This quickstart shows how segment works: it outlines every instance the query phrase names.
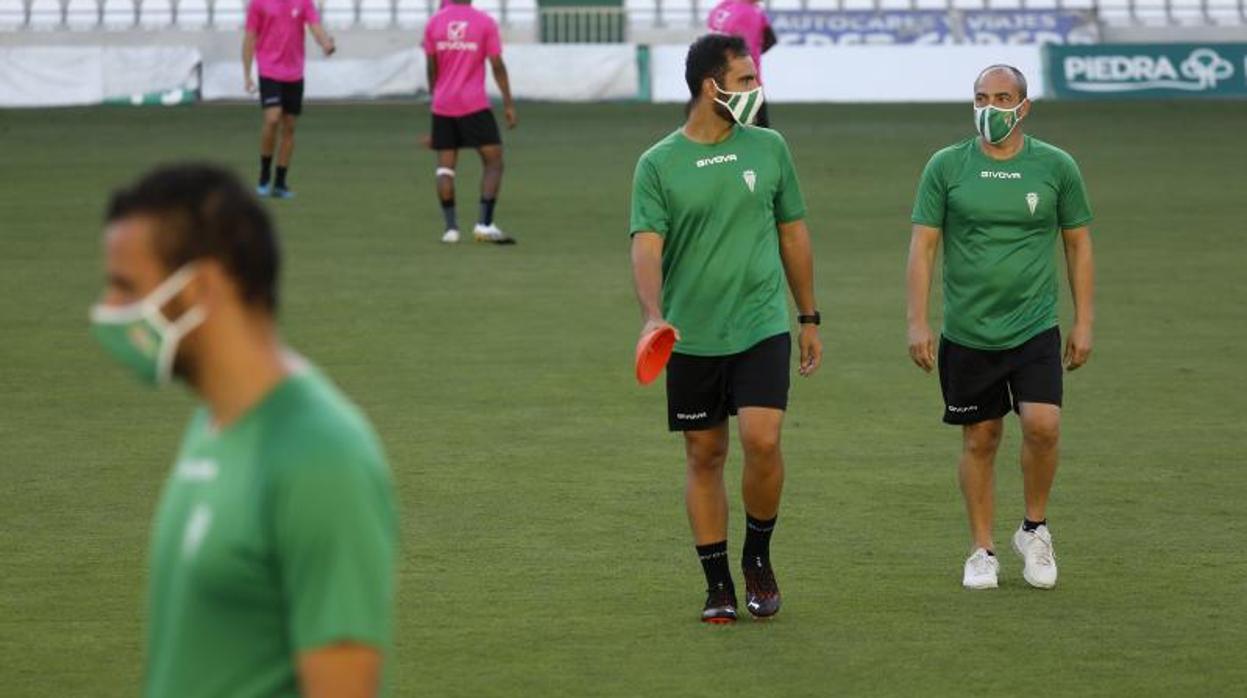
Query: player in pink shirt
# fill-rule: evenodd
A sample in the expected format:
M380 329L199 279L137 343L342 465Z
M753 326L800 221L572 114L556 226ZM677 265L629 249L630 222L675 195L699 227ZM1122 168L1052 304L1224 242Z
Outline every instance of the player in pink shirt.
M431 147L437 151L437 189L445 222L444 243L457 243L460 238L455 207L455 170L459 148L470 147L478 150L483 166L479 220L473 229L476 241L508 244L516 242L494 224L493 217L503 171L501 136L485 90L485 62L489 62L504 102L504 112L509 128L516 127L517 118L506 68L501 56L501 40L496 22L488 15L471 7L470 0L452 0L430 18L424 33L423 47L427 57L429 87L432 99L432 122Z
M294 197L285 180L294 150L295 123L302 110L305 55L303 29L308 28L327 57L336 51L334 40L323 30L314 0L249 0L243 46L243 63L246 89L249 94L257 90L251 75L253 60L258 59L259 90L263 116L261 143L261 169L257 194L283 199ZM281 141L275 181L271 185L272 162L280 127Z
M762 84L761 55L777 43L776 36L763 8L757 0L722 0L707 16L707 26L711 31L723 34L739 36L744 39L757 70L759 82ZM754 124L763 127L770 127L766 101L764 101L755 119Z

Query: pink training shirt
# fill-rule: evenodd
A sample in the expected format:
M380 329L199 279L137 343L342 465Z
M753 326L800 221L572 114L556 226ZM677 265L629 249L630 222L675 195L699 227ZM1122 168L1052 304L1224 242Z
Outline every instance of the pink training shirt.
M320 24L320 18L313 0L250 0L247 12L246 30L256 35L256 55L259 76L285 82L295 82L303 79L305 63L305 45L304 34L306 25Z
M485 89L485 64L488 58L501 55L501 41L497 24L489 15L466 4L448 4L431 17L425 29L423 47L430 60L435 60L437 69L436 83L433 87L432 111L436 116L459 117L491 108Z
M742 37L757 68L759 81L761 83L761 56L765 30L770 24L765 12L760 3L749 2L748 0L722 0L709 14L707 20L707 28L715 32Z

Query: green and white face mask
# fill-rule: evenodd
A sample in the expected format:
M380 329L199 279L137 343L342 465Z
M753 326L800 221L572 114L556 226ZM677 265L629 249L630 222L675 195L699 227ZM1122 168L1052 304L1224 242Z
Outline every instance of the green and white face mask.
M731 92L723 90L715 81L716 96L714 101L729 111L736 122L742 125L749 125L753 123L763 103L764 98L761 86L749 91L741 92Z
M159 386L169 383L178 344L191 331L204 321L205 313L201 306L192 307L174 322L165 318L160 309L185 288L193 277L194 268L192 262L177 270L141 300L124 306L94 305L90 312L92 334L115 360L131 369L142 381L152 386Z
M974 113L976 130L984 140L991 144L997 144L1005 140L1022 120L1019 111L1025 100L1010 110L990 105L974 108Z

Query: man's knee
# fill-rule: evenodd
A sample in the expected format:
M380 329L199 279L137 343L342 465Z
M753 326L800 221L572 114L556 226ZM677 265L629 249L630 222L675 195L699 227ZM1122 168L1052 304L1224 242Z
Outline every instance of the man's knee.
M1022 428L1024 441L1032 448L1043 450L1055 448L1059 444L1060 428L1060 416L1059 409L1044 406L1036 408L1024 409L1022 419Z
M282 122L282 114L280 109L273 108L263 110L263 125L265 129L277 129Z
M991 420L965 426L964 431L964 450L966 454L978 459L990 459L994 457L998 449L1001 440L1003 428L1000 420Z
M723 470L727 455L727 446L726 439L708 435L693 436L686 433L686 456L690 470L699 474L712 474Z
M294 135L296 130L296 123L294 119L289 117L284 117L280 123L283 136L289 137Z
M743 434L741 438L743 448L747 456L752 459L772 459L779 454L781 437L780 430L777 425L775 428L755 429Z

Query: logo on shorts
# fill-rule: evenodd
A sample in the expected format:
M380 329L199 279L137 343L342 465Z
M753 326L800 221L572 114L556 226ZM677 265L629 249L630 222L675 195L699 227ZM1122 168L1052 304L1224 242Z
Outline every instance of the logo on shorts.
M978 411L979 407L976 405L961 406L947 405L947 411L957 414L961 414Z
M745 170L742 176L748 188L751 193L755 191L757 176L755 170Z
M703 412L691 413L678 413L675 415L677 419L688 421L704 419L708 417L708 412L702 411Z
M1039 202L1039 198L1038 194L1034 192L1026 193L1025 199L1031 215L1033 216L1036 212L1037 207Z

